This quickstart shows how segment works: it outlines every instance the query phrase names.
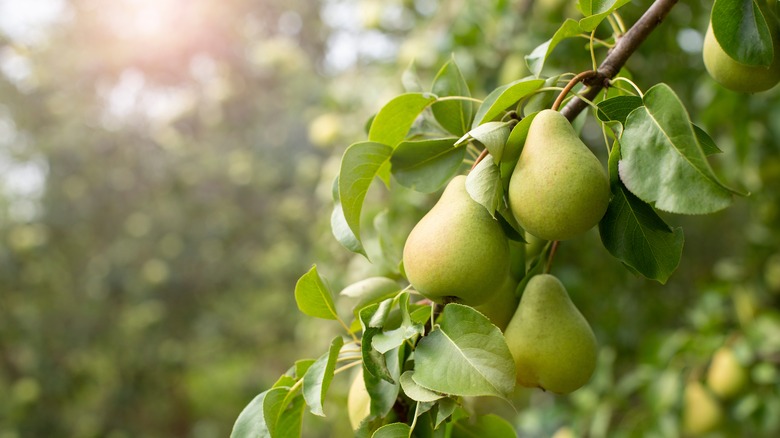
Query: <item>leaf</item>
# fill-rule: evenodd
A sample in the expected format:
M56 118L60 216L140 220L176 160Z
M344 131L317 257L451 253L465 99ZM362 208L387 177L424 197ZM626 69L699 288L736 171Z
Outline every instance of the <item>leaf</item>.
M409 438L411 434L411 430L410 426L405 423L392 423L383 426L376 430L372 436L372 438Z
M336 363L340 350L343 345L343 340L341 336L337 336L332 341L328 352L316 360L308 369L303 378L303 387L302 391L306 403L309 407L311 413L320 416L324 416L323 407L323 403L333 377Z
M277 387L265 391L257 396L243 410L235 423L230 438L283 437L300 436L303 407L303 399L299 396L291 396L290 387Z
M472 124L472 129L481 125L494 119L510 107L514 105L523 98L540 88L545 82L541 79L525 78L497 88L488 95L480 106Z
M401 375L400 380L401 387L406 395L411 399L420 402L432 402L443 398L443 395L436 393L418 385L412 378L414 371L406 371Z
M363 331L361 342L361 354L365 370L372 376L386 381L391 384L396 383L387 366L385 356L373 346L373 339L378 335L382 335L382 330L374 327L370 327Z
M461 419L454 424L452 431L451 438L471 438L480 437L503 438L516 438L516 433L512 425L504 419L494 414L483 415L477 416L475 422L470 418L465 418Z
M767 21L770 17L765 17L754 0L715 0L712 8L711 17L712 30L716 40L726 54L738 62L746 65L763 66L771 66L774 56L773 42Z
M471 307L457 304L449 304L444 307L438 327L425 337L420 340L415 351L415 372L412 377L417 384L430 390L445 394L464 396L491 395L505 397L515 389L515 365L501 331L485 317Z
M455 410L458 406L457 402L451 398L447 397L442 399L437 403L438 409L436 414L436 418L434 426L436 428L438 428L440 424L452 415Z
M436 97L427 93L406 93L396 97L386 104L377 114L374 118L369 129L368 138L369 142L379 143L394 147L403 140L416 119L423 110L436 100Z
M619 8L629 3L632 0L579 0L580 9L585 16L579 22L581 29L585 32L590 32L596 28L606 17Z
M485 207L491 215L495 218L495 212L502 201L503 191L503 187L501 182L499 168L491 159L484 158L467 176L465 186L467 191L473 200Z
M334 179L333 188L333 192L334 208L331 217L331 226L332 234L341 245L352 252L360 254L366 257L368 257L361 243L350 228L346 221L341 203L340 202L338 192L338 176Z
M352 308L357 311L369 304L377 303L395 295L400 289L396 281L386 277L370 277L352 284L343 289L340 293L340 295L357 300Z
M508 172L511 172L522 151L531 123L538 113L537 111L528 115L518 122L513 128L506 141L506 143L501 161L512 164ZM502 177L504 176L502 171Z
M535 48L531 53L525 57L529 69L534 76L539 77L543 68L544 63L555 47L564 39L576 36L583 31L577 21L572 19L567 19L556 32L551 39Z
M610 121L616 121L625 124L627 118L630 113L637 108L643 105L642 97L638 96L619 96L604 100L598 103L597 108L598 108L597 115L600 120L605 122Z
M487 148L497 165L502 157L504 148L510 133L512 126L515 122L487 122L471 130L457 141L454 146L458 146L470 141L475 141Z
M264 437L270 437L270 435L264 414L264 402L269 393L288 392L288 388L273 388L263 392L258 395L242 410L233 426L230 437L235 438Z
M297 281L295 289L295 299L298 307L301 312L309 316L325 319L334 320L338 319L338 317L330 290L318 273L315 265Z
M722 153L722 150L720 150L708 133L698 126L694 124L692 124L696 137L703 151L707 156L715 154Z
M375 336L371 342L372 347L380 353L384 353L400 346L407 340L412 340L416 338L424 332L424 328L422 324L413 322L409 312L409 292L404 292L398 299L402 320L401 326L393 330L383 332Z
M430 193L438 190L458 172L466 155L466 147L453 148L456 138L443 138L412 141L404 141L397 146L390 158L392 173L398 183L405 187L424 193Z
M469 129L474 112L472 102L467 100L436 101L432 106L432 111L436 119L446 130L455 135L461 136ZM468 85L460 70L452 58L439 71L432 85L432 92L440 97L449 96L471 96Z
M651 206L641 200L628 191L619 180L612 179L612 187L613 197L604 216L599 224L600 235L605 248L615 257L632 269L650 279L665 283L678 266L681 257L684 241L682 227L673 229L660 218ZM615 146L611 152L610 165L617 160L613 156L620 156L619 147Z
M370 185L384 163L388 161L393 149L385 144L368 141L352 144L346 150L342 158L339 174L338 187L339 198L341 203L345 220L356 239L360 242L360 215L366 194Z
M628 189L645 202L654 203L656 208L674 213L689 214L707 214L723 209L732 202L732 193L718 179L711 168L695 136L688 114L679 99L666 84L657 84L644 95L644 105L631 112L626 121L626 125L621 140L621 159L619 163L620 178Z
M364 369L363 376L367 391L371 398L371 405L370 412L372 417L385 417L392 410L400 391L400 347L390 351L384 355L386 360L387 370L395 383L391 383L378 377L372 375Z

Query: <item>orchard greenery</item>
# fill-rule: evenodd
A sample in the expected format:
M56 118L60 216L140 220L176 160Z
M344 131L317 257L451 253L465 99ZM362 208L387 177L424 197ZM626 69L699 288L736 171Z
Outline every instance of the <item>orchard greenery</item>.
M603 131L609 199L596 224L604 247L630 271L664 284L680 265L684 239L683 230L665 222L670 215L706 215L726 208L744 192L719 178L708 162L721 151L709 135L693 122L684 104L671 87L661 82L643 90L633 83L623 63L676 2L657 0L635 26L627 29L618 11L630 2L579 0L580 20L567 19L553 36L525 57L531 75L498 87L482 99L474 97L454 59L442 66L428 91L403 93L386 103L367 123L367 139L348 146L342 158L339 175L333 184L334 208L330 223L334 236L347 250L370 257L363 243L365 219L362 205L376 180L391 192L397 185L424 193L435 193L464 173L467 202L479 204L481 213L499 226L512 249L508 269L516 279L510 287L516 301L531 278L549 272L556 251L565 251L565 242L543 242L523 228L511 204L512 181L525 147L544 148L534 131L535 117L546 118L550 108L560 111L576 130L588 119L597 122ZM520 380L512 344L494 321L456 295L429 297L406 280L406 273L418 269L398 261L395 276L365 278L343 289L338 297L355 304L348 319L338 313L333 291L314 265L295 286L295 299L302 314L335 322L344 330L319 357L299 360L270 388L260 393L240 414L234 426L232 437L301 437L303 414L326 416L324 407L330 386L339 375L350 370L354 392L362 392L363 406L348 406L357 437L414 437L515 436L513 426L498 414L475 414L467 400L485 396L509 400ZM741 65L765 69L778 59L776 2L744 0L715 0L711 27L725 54ZM544 64L562 40L586 36L594 68L591 72L545 74ZM589 339L592 335L585 319L577 320L576 327ZM468 260L479 265L504 264L508 260ZM731 396L732 387L715 384L718 391ZM565 313L582 319L573 304ZM701 426L686 418L688 431ZM578 381L561 392L576 390L583 382ZM588 361L595 367L595 355L589 350ZM694 390L685 397L701 397Z

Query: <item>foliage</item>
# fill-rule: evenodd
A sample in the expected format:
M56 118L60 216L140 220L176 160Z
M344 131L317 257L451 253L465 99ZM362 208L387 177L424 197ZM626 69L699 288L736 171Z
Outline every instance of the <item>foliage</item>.
M372 337L372 349L358 354L381 375L384 368L404 393L425 401L431 397L402 368L396 346L419 337L431 312L407 297L398 263L404 237L435 198L435 193L461 167L470 146L449 149L465 132L487 123L463 124L482 108L457 99L439 101L426 109L377 173L391 188L375 181L368 188L359 214L361 246L372 261L341 248L328 230L332 220L347 237L347 221L332 208L334 182L346 145L366 136L363 123L395 95L432 92L436 97L467 95L487 101L492 91L531 75L523 56L551 52L537 68L557 86L557 73L593 68L584 37L574 36L535 50L558 33L565 17L607 39L610 8L617 7L625 23L633 23L651 2L596 2L502 0L457 2L349 0L196 2L169 15L180 19L166 44L134 35L129 12L86 0L70 0L42 44L0 31L0 379L0 436L225 436L250 400L279 415L253 418L295 436L297 422L278 421L301 415L303 436L350 436L343 403L348 382L340 371L328 385L323 418L309 414L302 393L290 390L345 332L338 321L300 318L295 314L295 281L316 262L339 317L353 334ZM471 430L516 431L523 436L550 436L562 427L587 436L675 436L680 424L684 381L702 378L717 347L730 343L751 374L747 391L722 403L726 417L719 435L777 436L780 401L777 371L780 277L780 123L777 90L751 96L729 92L705 77L699 48L713 2L681 2L632 57L621 74L647 90L662 81L676 94L696 128L707 132L723 153L706 160L720 180L752 193L713 215L690 217L652 211L625 186L618 186L634 215L616 214L614 222L636 230L633 237L600 241L597 231L562 245L553 266L602 344L599 367L590 384L568 397L518 390L511 398L518 411L493 398L465 397L461 408L449 397L420 402L416 430L430 430L446 417L452 436L466 436ZM528 102L525 118L513 126L501 160L512 162L534 111L549 106L556 94L544 91ZM686 242L679 260L659 264L648 250L629 256L629 241L653 248L639 234L648 229L664 247L679 248L683 228ZM602 134L591 113L575 122L585 140L606 163ZM375 413L392 408L394 384L374 376ZM38 189L25 191L11 178L22 169L42 177ZM441 138L411 138L434 123L446 131ZM761 33L725 39L738 45L763 38ZM667 278L663 287L622 268L622 263L654 279ZM388 311L385 328L371 327L372 318L389 297L375 323ZM162 95L187 104L166 113ZM399 419L382 433L409 432ZM456 76L455 64L466 84L441 82ZM706 156L714 153L702 137L696 137ZM595 54L601 58L608 49L597 44ZM744 56L766 57L766 50Z

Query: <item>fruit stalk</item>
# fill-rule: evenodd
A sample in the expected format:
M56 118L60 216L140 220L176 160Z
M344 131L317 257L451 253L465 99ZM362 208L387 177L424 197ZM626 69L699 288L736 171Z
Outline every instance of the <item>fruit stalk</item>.
M615 77L628 59L647 37L663 20L678 0L656 0L635 24L619 39L614 47L597 69L598 77L602 79L589 81L589 87L582 96L591 101L604 86L605 80ZM587 106L587 102L575 97L560 111L570 122Z

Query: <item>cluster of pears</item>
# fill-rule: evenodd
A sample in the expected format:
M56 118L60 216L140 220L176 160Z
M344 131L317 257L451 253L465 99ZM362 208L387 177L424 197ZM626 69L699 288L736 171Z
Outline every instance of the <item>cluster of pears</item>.
M714 353L705 378L705 384L695 379L689 381L686 385L683 398L683 417L682 428L685 436L700 436L716 430L723 422L724 412L721 402L731 400L743 392L749 382L749 375L748 370L738 359L733 349L728 346L722 346Z
M705 36L703 47L703 60L706 68L711 77L723 86L734 91L746 93L752 93L764 91L773 88L780 80L780 34L778 30L777 22L765 2L758 1L759 8L766 18L774 48L774 57L770 66L760 66L743 64L737 61L727 54L715 37L711 20Z
M509 241L500 224L484 207L472 199L465 187L466 177L462 175L452 179L435 205L418 223L407 238L403 253L404 268L408 280L420 294L437 303L456 302L474 307L502 329L516 364L518 384L563 394L577 389L586 383L595 369L597 350L596 339L588 323L571 301L562 283L554 276L546 274L534 276L527 283L519 301L516 292L520 275L511 275L512 260ZM545 240L563 240L577 236L595 226L605 213L610 197L609 180L600 162L578 137L568 120L557 111L543 110L532 120L524 147L510 180L507 197L512 213L530 236Z

